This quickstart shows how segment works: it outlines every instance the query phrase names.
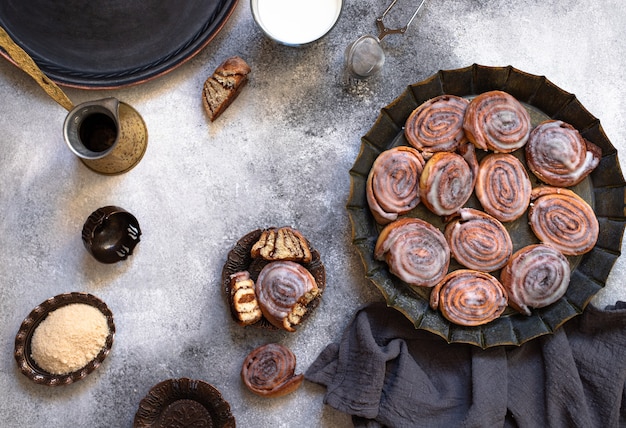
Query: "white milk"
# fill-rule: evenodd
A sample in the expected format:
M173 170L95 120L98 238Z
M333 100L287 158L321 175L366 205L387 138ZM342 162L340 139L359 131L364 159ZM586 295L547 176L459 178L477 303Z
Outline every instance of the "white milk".
M291 45L296 45L308 43L318 39L324 35L333 27L339 16L343 0L253 0L251 4L254 16L261 28L272 38L280 42Z

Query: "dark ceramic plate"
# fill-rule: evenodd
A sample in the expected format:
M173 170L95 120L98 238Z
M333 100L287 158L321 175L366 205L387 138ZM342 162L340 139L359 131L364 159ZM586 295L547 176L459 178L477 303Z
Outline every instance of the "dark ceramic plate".
M618 160L617 151L604 133L599 120L590 114L573 95L559 88L543 76L532 75L510 67L489 67L476 65L456 70L443 70L425 80L410 86L388 106L384 107L370 131L362 139L361 150L351 170L351 192L347 207L353 230L353 242L361 256L368 277L383 294L388 304L403 313L418 328L438 334L449 342L468 343L484 348L502 345L519 345L539 336L552 333L570 319L583 312L592 297L603 287L614 263L619 256L626 221L625 206L625 183ZM380 227L373 219L366 200L366 180L374 160L383 151L398 145L409 145L404 138L404 124L410 113L422 103L440 94L451 94L470 98L480 93L496 89L508 92L522 102L529 111L534 125L546 118L558 119L572 124L584 137L602 148L603 156L600 164L585 181L573 189L591 204L599 221L600 233L596 246L589 253L569 260L573 270L570 284L565 296L550 306L533 311L531 316L521 315L510 309L493 322L477 327L466 327L453 324L429 306L430 288L413 288L391 274L385 263L374 259L373 254ZM526 216L510 231L516 249L537 240L528 229ZM409 216L423 218L441 228L442 221L419 206ZM540 184L535 180L532 185Z
M0 3L0 23L14 40L32 57L44 73L59 84L84 88L109 88L136 84L159 76L182 64L203 49L221 29L234 10L238 0L187 0L183 2L172 0L157 0L148 2L137 0L86 1L78 0L51 1L47 0L5 0Z
M231 412L229 404L223 398L220 392L211 385L203 381L183 378L166 380L155 385L141 401L132 426L136 428L178 427L194 427L235 428L235 419Z
M115 327L111 311L103 301L91 294L75 292L58 295L47 300L34 308L22 323L16 336L14 356L21 372L35 383L50 386L66 385L82 379L99 367L110 352L115 333ZM109 332L104 347L95 358L84 367L74 372L63 375L54 375L40 368L31 357L31 339L36 328L46 317L49 313L63 306L75 303L87 304L95 307L106 316Z
M262 233L265 229L257 229L247 234L240 239L229 252L222 271L222 287L231 311L232 319L237 321L232 302L232 298L230 278L231 275L242 271L248 271L252 280L256 282L258 276L261 270L268 262L261 259L253 259L250 254L252 247L259 239ZM309 244L312 256L311 262L303 265L313 276L320 291L318 295L307 305L307 311L301 320L300 324L305 321L319 304L326 286L326 280L325 267L321 261L319 252ZM263 316L260 321L251 325L270 329L278 329Z

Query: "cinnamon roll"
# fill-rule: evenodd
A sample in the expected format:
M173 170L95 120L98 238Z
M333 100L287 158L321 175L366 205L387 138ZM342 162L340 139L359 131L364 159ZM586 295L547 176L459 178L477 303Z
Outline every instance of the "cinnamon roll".
M374 255L377 260L385 260L391 273L410 285L429 287L436 285L445 275L448 269L450 260L450 252L449 247L442 232L431 224L420 219L405 217L388 224L381 232L376 243Z
M598 238L599 228L598 221L592 209L587 202L571 190L557 187L541 186L534 189L531 194L531 203L529 211L529 221L531 229L541 242L551 245L566 255L580 255L592 250Z
M241 377L243 382L249 390L258 395L269 397L276 397L288 394L296 390L302 383L304 379L303 374L295 375L296 361L296 356L286 347L276 343L271 343L259 347L253 350L244 360L241 372Z
M423 152L428 156L434 152L447 151L455 151L461 142L466 140L463 124L463 120L469 101L463 98L452 95L440 95L425 102L415 109L409 116L405 124L405 137L412 146Z
M467 138L478 148L503 153L510 153L523 146L527 142L531 127L531 122L529 114L521 103L508 93L501 91L495 90L480 94L470 101L465 114L463 125Z
M430 296L430 306L435 310L439 309L444 317L452 323L465 326L476 326L485 324L497 318L503 313L507 306L508 297L505 289L496 278L487 273L468 269L461 269L450 273L438 284L433 289Z
M470 167L463 157L456 153L440 152L435 154L426 162L419 181L419 192L422 203L435 214L445 216L457 212L469 199L473 190L474 178Z
M300 264L289 261L275 261L267 264L259 273L255 286L258 303L265 318L274 326L288 331L293 332L307 311L306 305L316 297L319 291L314 278L310 272Z
M510 154L489 154L481 161L475 188L476 195L485 211L502 222L510 222L522 216L528 208L532 186L527 173L522 163L514 156Z
M584 139L572 125L559 120L549 120L541 123L532 131L525 149L527 162L530 169L538 178L549 185L563 187L570 187L579 183L596 168L600 161L601 155L601 148Z
M506 266L502 271L500 276L503 286L507 289L509 297L509 303L513 308L526 315L531 316L531 308L539 308L547 306L555 302L564 295L569 285L571 272L569 263L565 256L553 247L543 244L535 244L520 249L513 255Z
M459 263L468 268L487 272L491 272L501 268L506 264L512 253L513 247L509 234L501 222L489 215L478 210L470 208L463 208L455 218L446 225L444 233L452 255Z
M418 188L419 179L425 163L421 153L412 147L400 146L382 152L375 160L370 171L366 184L366 194L368 205L376 221L380 224L387 224L413 209L419 204L420 200Z

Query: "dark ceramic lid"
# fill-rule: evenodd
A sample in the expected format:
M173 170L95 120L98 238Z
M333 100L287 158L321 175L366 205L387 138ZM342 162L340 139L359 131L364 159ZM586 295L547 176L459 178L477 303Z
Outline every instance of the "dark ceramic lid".
M179 379L169 379L161 382L152 387L148 393L141 401L132 425L136 428L180 427L194 427L235 428L235 419L230 410L230 406L215 387L203 381L184 378Z

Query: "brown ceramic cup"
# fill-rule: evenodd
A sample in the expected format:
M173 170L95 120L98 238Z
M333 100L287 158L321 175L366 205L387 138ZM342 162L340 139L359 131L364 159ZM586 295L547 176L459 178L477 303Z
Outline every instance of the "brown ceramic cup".
M126 259L132 254L135 247L140 241L141 230L137 219L130 213L124 209L116 206L106 206L100 208L92 213L84 224L82 232L82 240L85 247L90 254L97 260L103 263L115 263Z

